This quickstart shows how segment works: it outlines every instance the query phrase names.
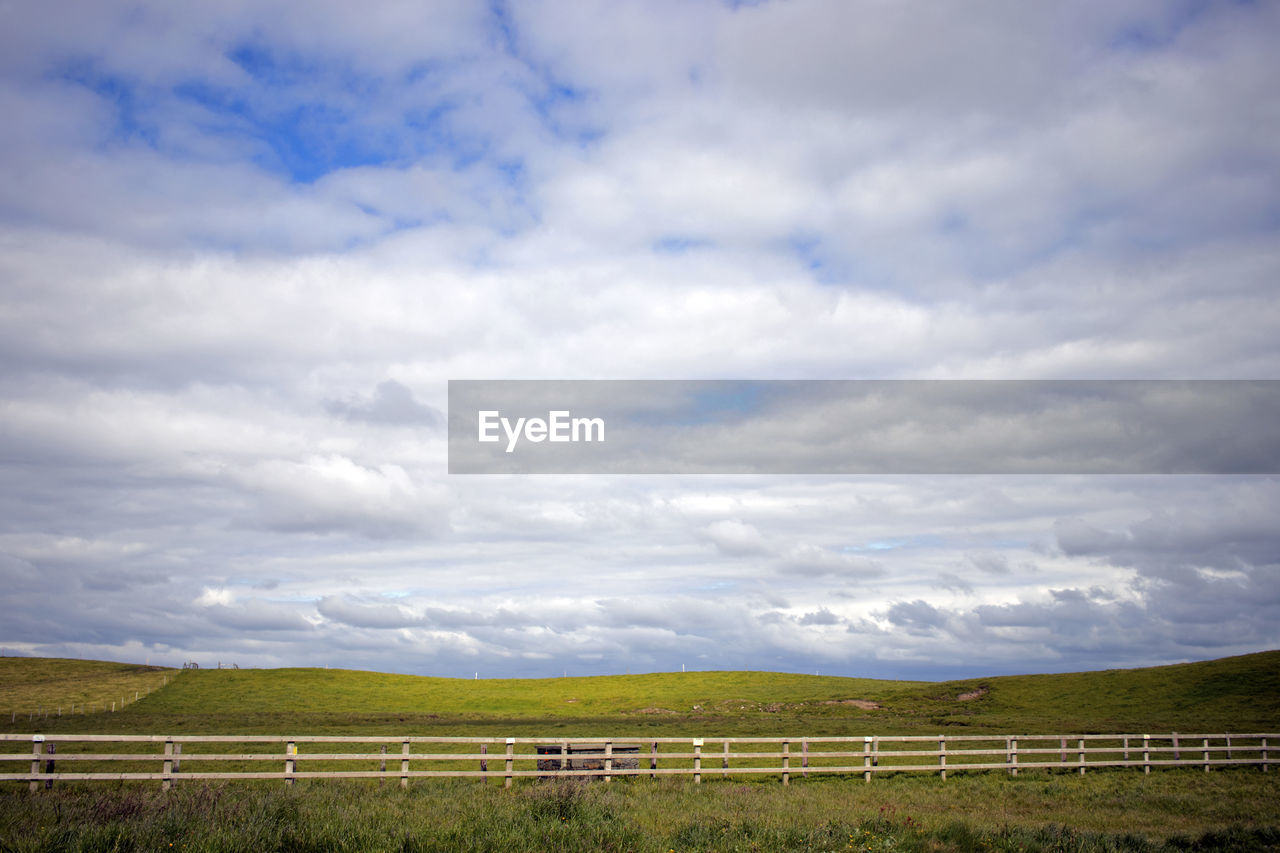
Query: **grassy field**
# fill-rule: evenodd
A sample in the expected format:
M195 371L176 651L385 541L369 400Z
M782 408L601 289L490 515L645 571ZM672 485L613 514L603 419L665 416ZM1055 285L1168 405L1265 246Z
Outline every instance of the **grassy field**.
M659 735L906 734L1272 731L1280 725L1280 650L1214 661L1134 670L1001 677L937 683L876 680L758 672L705 672L526 680L517 679L463 680L322 669L140 671L129 677L171 682L118 713L41 719L41 731L115 732L483 734ZM103 695L122 694L115 680L138 668L115 664L0 658L0 680L13 708L54 707L55 698L91 688ZM31 721L3 713L0 730L30 731Z
M78 713L108 711L114 702L118 709L160 688L173 677L175 671L168 668L133 664L46 658L2 657L0 661L0 711L5 719L16 724L21 716L23 726L30 728L28 717Z
M999 772L880 776L872 780L811 776L784 788L775 777L748 779L631 779L609 785L518 780L512 791L470 780L415 780L408 790L362 782L182 784L169 793L143 783L68 783L30 795L23 784L0 785L0 850L654 850L1020 850L1280 850L1280 773L1241 767L1203 772L1199 770L1095 770L1082 777L1063 771L1025 771L1015 779ZM316 669L171 671L87 662L0 659L2 694L18 707L52 705L51 697L120 692L120 678L169 678L169 684L120 711L38 719L41 732L443 734L549 736L908 734L1280 731L1280 651L1214 661L1138 670L990 678L941 683L881 681L771 673L681 673L538 680L456 680ZM0 720L9 731L33 732L33 722L4 715Z

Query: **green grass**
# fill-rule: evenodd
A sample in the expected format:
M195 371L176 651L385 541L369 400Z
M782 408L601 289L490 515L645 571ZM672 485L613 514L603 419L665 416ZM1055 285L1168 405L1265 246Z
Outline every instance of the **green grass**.
M861 679L760 672L699 672L551 679L449 679L325 669L147 671L128 665L0 658L0 674L12 707L53 706L53 696L82 695L90 683L102 695L126 693L122 679L170 679L170 684L118 713L41 719L41 731L320 734L614 735L945 734L1016 733L1036 734L1276 731L1280 724L1280 650L1219 660L1134 670L998 677L939 683ZM29 720L2 715L0 730L31 731Z
M167 794L151 783L66 783L29 795L24 784L0 785L0 851L107 850L341 850L348 851L647 850L1073 851L1280 850L1280 773L1245 767L1213 770L1092 770L1084 777L1061 771L1025 771L1016 778L993 772L878 776L868 785L858 778L793 775L787 788L774 777L719 779L712 754L702 786L687 778L619 779L610 785L517 780L513 791L471 780L414 780L409 788L356 782L181 784ZM17 703L120 690L120 678L169 678L169 684L118 712L0 722L8 731L63 733L417 734L507 736L666 736L802 735L1280 731L1280 651L1213 661L1137 670L1005 677L926 683L742 672L682 673L538 680L458 680L319 669L167 671L119 664L25 659L0 659L1 695Z
M698 787L676 781L593 784L527 782L510 791L464 783L415 784L408 789L357 783L300 784L293 789L263 785L183 785L166 794L151 787L64 787L32 796L16 790L0 791L0 847L15 851L113 850L284 851L760 850L902 851L1274 849L1280 842L1276 786L1260 773L1171 771L1147 778L1101 773L1088 776L960 777L945 783L923 777L896 777L869 785L826 779L790 786L712 782Z
M110 709L114 702L118 709L135 701L135 695L142 696L162 687L167 680L172 680L175 671L168 668L134 664L47 658L1 657L0 662L0 713L10 723L21 717L23 726L30 728L26 718L35 715L57 715L59 708L65 714L81 714L86 707L95 712Z

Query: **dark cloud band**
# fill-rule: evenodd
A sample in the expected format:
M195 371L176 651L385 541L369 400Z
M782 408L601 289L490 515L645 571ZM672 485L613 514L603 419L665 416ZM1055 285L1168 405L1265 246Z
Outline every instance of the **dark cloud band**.
M449 472L453 474L1253 474L1280 472L1280 384L1277 380L1038 380L638 381L450 381L449 386Z

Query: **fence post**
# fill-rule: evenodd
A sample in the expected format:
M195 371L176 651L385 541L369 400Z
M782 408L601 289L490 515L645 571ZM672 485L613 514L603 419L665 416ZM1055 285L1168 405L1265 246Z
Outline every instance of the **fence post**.
M1065 765L1066 763L1066 738L1062 737L1060 740L1060 764Z
M1209 740L1206 736L1203 740L1202 746L1203 750L1204 772L1210 772L1210 763Z
M1261 741L1262 772L1267 772L1268 768L1268 749L1267 751L1268 743L1267 738L1263 737Z
M946 743L945 736L939 735L939 757L940 777L942 781L946 781Z
M802 776L807 779L808 759L808 743L807 739L802 739Z
M515 739L509 736L506 740L505 774L504 777L504 788L510 788L512 784L513 755Z
M1149 748L1150 740L1150 736L1144 733L1143 738L1143 752L1144 774L1150 774L1150 753Z
M1078 748L1079 774L1083 776L1086 772L1085 761L1086 763L1085 742L1084 738L1079 738L1077 748Z
M288 741L286 747L286 758L285 762L286 784L291 787L294 783L294 779L292 775L295 771L295 761L293 757L296 755L296 744L292 741Z
M1123 761L1128 763L1129 759L1129 738L1124 736L1123 741Z
M177 775L180 771L181 758L182 752L182 746L181 742L176 742L174 745L173 774ZM176 784L176 779L174 781Z
M1019 771L1017 766L1018 762L1018 738L1015 736L1011 738L1010 749L1010 761L1011 765L1010 772L1011 776L1017 776Z
M410 741L402 740L401 761L401 769L400 788L407 788L409 779L409 767Z
M172 787L173 755L174 745L171 739L166 739L164 746L164 751L163 770L164 778L162 781L162 790L168 791Z
M783 739L782 744L782 785L789 785L789 741Z
M604 766L605 774L604 778L606 783L611 783L612 779L612 762L613 746L612 741L606 741L605 746L605 751Z
M45 770L46 774L52 774L55 769L55 760L51 758L45 762ZM56 743L47 743L46 753L52 755L56 753ZM45 790L52 789L54 779L45 779Z
M31 774L34 776L40 772L40 758L42 751L42 745L45 739L43 735L33 735L33 756L31 764ZM39 790L39 783L34 777L30 780L29 790L32 792Z
M482 772L487 773L488 769L488 763L486 758L481 758L480 763L480 768ZM480 753L483 755L487 755L487 743L482 743L480 746Z
M383 757L379 760L379 772L385 775L387 767L386 762L387 744L383 743L380 748L380 753ZM379 786L382 786L385 782L385 778L379 778Z
M558 770L567 771L571 769L570 759L568 759L569 751L569 742L563 739L560 744L560 760L558 764Z
M694 738L692 742L694 750L694 778L695 784L700 784L701 780L701 755L703 743L703 738Z
M863 752L864 762L864 782L871 782L872 773L871 769L872 765L872 759L871 752L873 740L871 736L864 736L864 748Z
M1182 760L1181 759L1179 745L1179 738L1177 733L1173 731L1172 736L1173 758L1175 762Z
M1231 761L1232 757L1231 735L1228 733L1224 735L1225 740L1226 754L1226 759Z
M730 743L727 738L723 743L723 752L724 756L722 759L722 775L726 777L728 776L729 760L728 755L730 751Z
M651 771L655 771L658 766L658 741L651 742L651 752L650 767ZM651 772L651 778L656 778L657 773Z

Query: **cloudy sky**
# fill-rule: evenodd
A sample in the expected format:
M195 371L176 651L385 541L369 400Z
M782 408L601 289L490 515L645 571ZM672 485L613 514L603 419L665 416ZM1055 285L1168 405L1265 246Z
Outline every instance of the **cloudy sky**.
M1139 666L1280 647L1280 479L1273 475L465 476L447 474L448 379L1280 379L1280 3L1108 0L1075 3L626 0L149 3L5 2L0 55L0 644L7 653L249 666L322 665L468 677L748 668L883 677L931 677Z

